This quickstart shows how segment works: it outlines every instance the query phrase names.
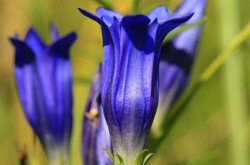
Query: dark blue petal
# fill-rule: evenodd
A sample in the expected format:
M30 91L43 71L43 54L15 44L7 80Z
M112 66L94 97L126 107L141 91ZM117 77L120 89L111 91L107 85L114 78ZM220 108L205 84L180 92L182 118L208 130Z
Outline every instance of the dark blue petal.
M121 24L126 32L129 38L135 47L140 50L147 50L149 49L145 49L145 44L148 39L150 37L148 33L148 26L150 22L150 19L147 17L143 15L129 15L122 18ZM155 43L151 43L149 43L152 45ZM153 42L153 40L151 41ZM148 51L147 53L149 53Z
M31 49L26 43L15 38L10 38L10 40L15 47L15 65L19 67L22 67L28 64L33 63L34 63L35 59L35 56L32 50Z
M73 32L59 39L55 42L49 47L49 54L54 55L60 56L62 58L67 58L65 59L69 58L69 50L71 46L76 39L76 33Z
M87 11L80 8L78 8L81 13L87 17L95 21L101 25L102 26L106 27L107 29L107 25L102 19L95 15Z
M105 23L109 26L111 26L113 22L114 17L116 17L120 22L122 18L122 15L119 13L112 10L109 10L102 7L96 9L96 13L99 18L102 18Z
M40 115L40 110L42 109L43 105L42 100L38 98L40 98L40 91L39 80L38 80L36 67L35 60L35 56L33 52L28 46L25 42L17 40L18 39L12 38L10 40L15 47L16 48L15 53L15 73L16 85L21 104L23 108L26 117L34 131L38 136L40 139L42 144L44 145L44 139L42 134L43 132L41 125L42 125L38 116Z
M175 16L171 18L162 24L160 25L157 36L159 41L162 42L166 35L172 30L189 20L193 15L193 13L191 13L189 14L182 15L176 16Z
M36 57L40 56L44 51L45 49L45 45L36 32L33 28L32 29L31 27L27 33L25 40L25 42L33 51Z
M189 52L184 49L180 48L179 48L175 45L179 43L175 41L181 41L177 39L177 38L181 37L182 33L175 38L175 39L164 44L163 45L161 52L161 61L165 61L168 63L176 66L182 70L187 74L189 73L191 66L193 62L193 60L192 56ZM190 44L187 39L186 41L186 45L188 45ZM193 49L195 48L193 47L192 47Z
M165 22L169 19L170 15L170 14L166 7L164 6L160 6L156 7L150 11L147 15L150 19L152 23L156 18L158 20L156 21L160 24Z
M58 30L53 22L51 22L50 25L50 33L52 41L54 41L58 40L60 36L59 35Z

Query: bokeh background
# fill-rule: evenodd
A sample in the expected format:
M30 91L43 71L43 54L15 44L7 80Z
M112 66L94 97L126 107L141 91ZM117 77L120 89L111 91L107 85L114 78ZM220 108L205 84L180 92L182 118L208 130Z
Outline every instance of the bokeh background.
M0 0L0 117L0 165L13 165L20 164L20 159L26 157L29 163L41 165L47 163L40 145L28 124L22 112L15 88L13 73L13 61L14 51L7 38L17 33L23 38L28 28L33 25L45 42L49 43L49 22L53 21L59 29L60 35L72 31L77 32L78 38L71 50L71 56L74 81L74 125L71 143L71 165L81 165L81 150L80 146L81 125L83 109L92 76L96 66L102 59L101 33L99 25L81 15L76 8L80 7L93 12L95 8L102 5L96 0ZM200 86L193 94L189 96L188 100L182 108L182 112L176 119L168 133L156 151L152 148L155 153L149 164L195 164L199 165L222 164L250 165L250 122L249 118L250 102L250 40L248 39L228 58L212 77ZM198 54L193 67L190 79L190 84L196 81L202 73L227 46L230 42L250 21L250 0L208 0L203 32L199 43ZM158 5L164 4L172 11L182 0L140 0L137 12L146 13L152 8ZM133 0L105 0L116 10L124 14L134 12ZM149 137L149 148L154 144Z

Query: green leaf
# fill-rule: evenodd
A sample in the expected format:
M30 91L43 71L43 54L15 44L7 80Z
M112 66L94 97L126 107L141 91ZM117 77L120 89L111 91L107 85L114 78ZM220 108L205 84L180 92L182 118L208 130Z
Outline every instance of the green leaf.
M150 154L147 154L143 160L143 161L142 165L146 165L146 164L150 158L155 154L152 153L148 153Z
M116 159L114 155L114 154L107 150L105 150L106 153L111 160L113 165L116 165Z
M115 157L117 157L119 161L119 165L124 165L124 161L122 157L118 154L115 154Z
M165 37L164 42L166 42L171 39L173 38L182 32L186 30L190 29L203 23L206 21L206 17L204 17L195 22L194 23L186 24L182 26L180 26L180 27L173 30Z
M147 149L145 149L141 151L137 154L135 162L135 165L145 165L149 159L153 154L154 153L151 153L145 154L150 151ZM147 154L146 155L146 156L143 155Z
M143 161L144 154L150 150L146 149L141 151L137 154L135 162L136 165L141 165Z

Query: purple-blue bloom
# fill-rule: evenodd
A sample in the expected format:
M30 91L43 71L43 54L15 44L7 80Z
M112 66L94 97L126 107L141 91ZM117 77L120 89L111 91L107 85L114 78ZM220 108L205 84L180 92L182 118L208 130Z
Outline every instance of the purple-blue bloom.
M134 161L134 158L138 152L143 149L150 128L156 111L158 102L158 82L160 53L162 42L165 36L172 30L188 20L193 14L188 14L172 17L164 6L160 6L155 8L146 15L136 14L123 16L117 12L98 7L96 11L98 17L87 11L80 9L81 13L100 24L102 29L104 54L103 58L102 79L102 104L106 120L110 131L112 146L114 153L120 154L126 161ZM128 164L133 162L127 162Z
M72 44L76 38L76 33L70 33L62 37L59 37L57 30L54 25L51 25L51 31L52 43L48 45L43 42L33 28L30 28L24 40L22 40L16 37L10 38L11 43L15 46L15 65L14 70L18 95L25 115L35 134L37 135L49 158L53 159L54 156L60 152L66 156L68 151L72 125L72 85L71 68L69 56L69 51Z
M159 79L160 77L159 88L160 93L159 100L159 104L157 113L156 118L157 122L161 122L161 117L163 117L166 111L173 102L181 94L185 87L188 81L189 73L193 63L196 53L197 46L200 36L200 32L203 25L199 25L180 33L180 34L163 45L161 55ZM197 21L203 17L204 10L206 5L206 0L184 0L176 10L175 9L174 15L183 14L189 12L194 12L193 17L186 23L193 23Z
M88 97L85 108L82 130L82 156L84 164L85 165L111 165L111 162L108 156L105 152L105 150L111 151L111 143L110 136L108 128L106 121L104 117L103 110L101 106L101 63L97 68L96 72L92 81L92 85L91 85Z

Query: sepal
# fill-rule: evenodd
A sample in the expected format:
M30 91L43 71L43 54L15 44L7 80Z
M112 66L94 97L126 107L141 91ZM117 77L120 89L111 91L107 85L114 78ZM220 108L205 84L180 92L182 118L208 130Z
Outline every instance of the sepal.
M135 165L146 165L146 164L148 161L153 155L153 153L150 153L148 149L145 149L141 151L137 154L135 162Z

